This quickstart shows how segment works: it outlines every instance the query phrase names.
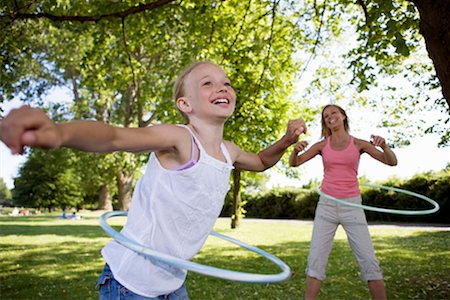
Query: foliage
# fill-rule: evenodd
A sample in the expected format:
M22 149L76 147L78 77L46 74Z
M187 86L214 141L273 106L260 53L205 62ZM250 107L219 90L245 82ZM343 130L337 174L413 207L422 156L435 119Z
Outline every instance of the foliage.
M99 120L123 127L136 126L142 127L154 122L181 122L171 99L171 87L179 71L189 63L199 60L211 60L222 65L231 78L238 95L236 114L228 121L225 138L233 140L247 151L259 151L279 137L286 126L290 105L289 96L295 76L296 65L293 56L301 36L295 22L296 14L278 2L260 0L247 2L237 1L185 1L156 10L144 11L127 17L102 19L95 23L77 22L77 18L67 18L74 22L51 21L45 18L25 20L4 18L5 34L4 46L12 47L16 30L25 33L16 41L18 49L26 49L29 55L17 56L13 63L6 59L2 75L0 93L5 100L15 97L41 105L41 97L52 87L61 84L71 88L74 101L65 104L69 109L64 112L70 118ZM21 7L20 13L44 12L53 16L63 16L102 15L126 9L130 1L115 2L112 6L109 1L98 1L94 4L83 1L67 1L61 2L42 1ZM135 159L132 164L122 164L128 160L108 159L109 165L102 163L104 172L115 169L131 175L145 160ZM5 16L15 15L20 5L8 1L3 8ZM90 169L93 175L101 178L102 170L94 170L83 164L83 169ZM5 47L7 54L13 56L12 50ZM26 69L26 65L34 65L34 69Z
M313 219L316 205L318 200L318 195L315 190L316 186L312 185L309 189L309 185L300 189L288 188L278 188L254 194L244 194L243 198L245 201L244 209L247 217L275 219ZM409 216L381 213L365 211L368 221L389 221L435 223L450 224L450 187L448 183L450 180L450 172L448 168L439 172L430 172L418 174L407 180L401 180L397 178L392 178L385 182L378 183L381 185L391 186L407 190L421 194L435 200L440 206L440 210L432 215ZM430 204L423 200L403 194L378 189L366 188L362 188L361 193L364 204L371 206L404 210L421 210L430 209Z
M306 219L310 218L314 211L312 208L314 208L317 201L314 193L308 190L289 188L275 188L266 192L262 192L254 195L245 195L246 203L245 208L247 212L246 217L253 218L282 219Z
M401 181L395 178L387 181L382 185L393 186L421 194L435 200L440 206L440 210L432 215L414 216L405 216L386 214L367 212L366 215L369 220L393 221L416 222L445 223L450 224L450 187L448 183L450 180L450 173L447 169L439 172L430 172L414 175L410 180ZM363 198L366 204L384 207L391 207L399 209L419 209L417 210L429 209L431 205L423 200L402 194L398 193L393 193L380 190L369 190L363 193Z
M55 214L40 216L16 217L0 216L1 235L0 244L0 275L2 299L97 299L99 294L94 285L105 263L99 253L102 247L111 240L98 225L99 212L81 211L82 220L62 220ZM389 299L448 299L448 289L450 261L446 258L450 255L448 245L450 231L436 228L389 226L372 226L370 230L378 258L386 280L387 295ZM186 283L190 299L300 299L304 296L305 280L304 271L306 264L312 227L310 222L265 221L243 220L239 230L230 230L226 219L219 219L214 230L260 248L280 258L290 266L293 272L292 279L276 284L248 284L222 280L189 272ZM359 279L357 266L343 231L338 229L328 264L327 277L321 287L321 297L327 299L366 299L370 297L366 284ZM195 262L239 271L268 274L278 274L279 270L274 264L260 256L219 239L209 238L199 254L194 257ZM111 219L109 223L119 230L126 219Z
M332 102L348 107L356 107L367 108L378 113L377 122L374 126L388 130L389 134L394 136L396 145L408 145L411 138L424 133L435 133L441 136L440 146L448 145L449 130L447 125L450 120L449 107L442 95L441 87L426 49L424 40L419 31L419 14L412 1L349 1L323 1L305 2L307 11L316 11L317 19L314 49L304 47L300 49L300 56L315 58L314 63L308 64L303 70L300 82L304 88L299 89L297 99L299 105L313 109L319 103L326 104ZM428 116L433 112L433 117Z
M104 185L108 186L112 198L117 194L115 183L116 181L116 170L115 166L117 154L109 154L89 153L78 151L73 151L75 156L77 157L77 164L71 166L74 172L80 176L80 187L79 187L83 194L83 206L90 205L94 208L97 208L99 199L99 190Z
M20 206L49 208L81 207L83 203L82 191L80 189L80 179L74 171L73 167L77 162L75 155L71 151L66 149L48 150L32 149L27 160L18 171L18 176L14 181L13 198L14 204Z
M442 134L442 146L448 142L448 110L442 97L432 93L440 87L426 54L418 29L419 16L413 4L407 1L392 1L354 2L345 0L319 1L210 1L166 1L159 8L139 10L143 6L129 0L115 1L44 1L3 1L0 7L2 31L0 37L0 102L17 98L43 106L44 95L52 88L62 85L71 89L74 101L62 104L64 119L95 119L122 127L137 126L141 127L160 122L180 122L171 97L171 87L179 70L193 61L209 59L222 65L231 78L238 95L236 112L226 125L225 137L234 141L247 151L258 151L280 137L288 119L295 116L311 120L323 100L344 102L350 106L362 105L381 112L382 120L379 125L397 132L397 144L408 143L407 139L419 131ZM114 175L121 171L129 179L145 163L146 157L112 155L90 164L81 157L74 176L83 177L85 196L93 200L99 184L107 184L113 195L119 188L113 185ZM419 110L435 110L440 107L444 116L440 121L429 123L413 114ZM392 84L395 73L403 76L412 89L403 90ZM299 81L300 92L293 87L305 72L313 78L308 82ZM137 6L140 13L116 14ZM316 57L322 58L314 69L309 63ZM370 89L377 85L382 88L381 95ZM248 173L244 172L242 177L247 182ZM55 120L62 119L57 115L52 115Z
M12 198L11 192L8 188L4 180L0 176L0 206L6 205L9 206L12 204L11 201L11 196Z

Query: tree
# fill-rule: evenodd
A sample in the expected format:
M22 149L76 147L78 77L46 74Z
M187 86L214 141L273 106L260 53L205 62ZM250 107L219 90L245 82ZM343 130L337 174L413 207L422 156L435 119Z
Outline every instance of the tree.
M71 150L65 149L52 150L46 151L38 149L32 149L27 160L19 170L18 175L14 182L15 187L13 190L13 202L18 205L33 207L44 207L50 209L59 207L63 209L67 207L75 207L79 208L83 206L82 192L80 189L80 179L73 171L73 167L77 162L76 157Z
M339 96L339 87L346 87L349 83L358 88L357 102L380 108L379 99L366 97L362 94L379 81L380 75L392 75L407 70L405 75L420 89L442 88L447 102L441 98L429 98L433 108L442 107L448 112L448 95L445 91L449 81L445 79L448 48L445 50L445 35L441 46L431 37L434 33L447 32L448 0L437 1L440 11L437 17L428 18L436 12L436 7L426 1L355 1L342 0L316 1L207 1L164 1L160 0L135 6L131 0L112 4L108 1L85 2L81 1L39 1L26 4L20 1L4 1L1 6L0 25L2 29L0 55L2 62L0 89L1 101L18 96L27 99L37 99L50 88L60 84L72 86L74 102L71 111L76 118L96 119L120 126L146 126L153 122L180 120L173 108L170 88L178 70L193 60L208 58L222 64L234 82L239 100L235 115L227 124L229 134L226 138L233 139L246 150L256 151L278 138L289 114L308 116L317 111L317 104L312 102L315 92ZM303 109L291 110L290 104L297 105L289 95L297 75L308 69L310 59L320 54L327 54L327 48L332 39L339 38L348 25L357 34L357 38L342 56L353 76L349 80L331 63L316 69L314 81L305 89L306 93L302 100ZM137 156L111 159L111 168L116 168L121 207L126 208L134 172L145 159ZM386 96L383 102L393 104L382 109L395 120L383 122L386 127L395 123L405 125L398 115L403 112L417 111L421 92L398 98ZM407 63L407 58L424 43L419 35L419 26L435 65L436 77L428 64ZM441 125L429 127L429 132L438 131L443 135L443 144L450 139L449 129ZM427 30L430 24L442 24L433 33ZM388 85L385 92L396 88ZM234 174L237 181L241 174Z
M351 63L360 84L360 88L366 88L370 85L379 82L377 71L388 75L403 73L412 83L416 91L402 97L403 103L399 103L400 109L391 108L389 114L399 116L399 110L403 108L408 114L413 110L424 110L424 104L433 109L440 109L447 115L425 129L418 127L427 133L433 132L441 134L441 145L448 145L450 141L450 132L446 125L450 120L450 60L448 54L450 50L450 38L447 33L450 29L448 18L450 14L450 1L446 0L434 1L410 0L412 1L375 1L371 2L361 1L356 1L363 12L364 18L357 18L357 31L360 37L358 46L352 53L353 59ZM428 61L422 64L416 62L408 63L408 59L424 45L434 67L434 71ZM441 89L441 96L429 96L428 90ZM392 126L393 122L387 122L385 126ZM393 123L400 123L404 128L405 122L397 122ZM396 86L389 86L390 90ZM375 61L376 65L370 62Z
M113 202L112 198L117 194L117 190L115 186L116 169L114 165L115 156L110 154L103 154L87 153L79 151L74 151L77 158L77 164L73 166L74 172L80 176L80 189L83 193L83 204L102 210L113 210Z
M48 7L42 1L42 8L52 12L45 15L39 15L39 24L46 32L45 42L34 48L37 52L24 60L24 64L32 58L45 71L37 74L51 74L61 82L71 82L74 98L73 113L78 118L93 118L109 123L124 126L146 126L154 120L170 122L180 119L173 107L170 87L178 71L193 60L207 58L222 63L232 78L239 93L239 102L236 116L227 125L233 133L226 137L236 140L249 151L259 150L280 136L280 129L285 127L289 105L288 96L295 71L292 56L295 46L293 17L284 18L278 1L230 2L192 1L176 6L169 6L157 13L147 12L141 15L131 15L116 21L103 20L92 26L85 25L86 18L65 18L64 23L49 15L61 15L70 8L62 6ZM117 164L129 161L126 165L117 165L118 191L129 191L134 171L139 165L137 157L117 160ZM22 87L35 97L44 90L35 91L32 84ZM80 15L87 9L81 5L68 4L71 9L78 10ZM243 128L251 138L241 137ZM232 21L236 19L242 20L238 27ZM30 34L33 41L39 43L34 34ZM19 77L28 75L25 69L23 74L15 74ZM110 8L99 7L99 11L106 11ZM67 23L68 19L82 24ZM261 110L253 109L255 102ZM31 16L17 15L18 19ZM132 30L135 28L145 28L145 30ZM44 21L47 17L54 22ZM14 91L14 85L8 87ZM60 47L61 43L68 47Z
M8 188L4 180L0 176L0 203L2 203L8 200L11 200L11 192Z

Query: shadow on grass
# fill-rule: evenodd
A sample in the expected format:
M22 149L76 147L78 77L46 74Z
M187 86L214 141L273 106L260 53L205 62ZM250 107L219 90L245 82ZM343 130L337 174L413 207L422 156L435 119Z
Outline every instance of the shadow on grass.
M450 262L448 258L450 254L450 232L431 232L425 231L412 236L400 237L375 238L374 242L378 258L385 276L387 294L389 299L450 299ZM309 249L309 242L291 242L269 247L262 245L254 245L280 258L290 266L293 272L292 277L287 281L275 284L250 284L231 282L200 275L195 273L189 273L187 281L188 290L192 299L208 299L208 296L214 295L213 299L303 299L305 287L305 274L306 262ZM360 278L359 269L346 240L335 240L327 267L327 279L323 282L320 294L320 299L369 299L370 295L366 284ZM274 264L261 257L254 258L240 257L240 250L212 249L207 253L196 256L195 261L204 264L227 269L253 273L274 274L280 271ZM227 252L227 256L222 256L221 252Z
M17 244L0 242L0 294L3 299L98 299L95 283L104 263L99 252L108 240L106 235L99 226L82 224L46 225L10 225L1 225L0 231L3 241L10 235L17 235L24 239L39 239L41 235L70 236L84 239L77 241L64 241L50 242L40 241L39 245L28 243ZM389 299L450 299L449 231L418 231L413 234L405 236L374 236L373 240L377 254L386 278L387 291ZM187 279L187 287L192 300L215 299L302 299L304 294L306 261L309 249L309 241L293 241L269 245L254 245L278 257L287 263L293 271L292 278L284 282L273 284L250 284L227 281L189 272ZM367 285L359 279L359 271L346 240L335 240L327 269L327 278L321 289L320 299L369 299ZM280 272L277 266L259 255L250 253L236 246L219 246L209 243L193 260L199 263L239 271L254 273L272 274Z
M5 299L98 299L98 294L95 288L96 279L100 273L103 263L99 251L103 245L99 243L86 244L63 242L65 243L42 244L38 246L29 244L15 245L1 244L2 250L19 254L14 256L8 256L7 259L2 258L0 265L1 297Z
M0 225L0 236L19 235L25 237L30 237L44 235L68 236L77 237L89 238L100 237L109 237L109 235L103 231L99 225L85 225L73 223L69 224L35 225ZM112 226L115 230L119 230L123 227L119 226Z

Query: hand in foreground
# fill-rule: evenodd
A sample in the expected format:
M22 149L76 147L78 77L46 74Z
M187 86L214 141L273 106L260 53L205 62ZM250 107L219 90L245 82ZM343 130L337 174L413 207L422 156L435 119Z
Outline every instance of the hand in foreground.
M11 150L12 154L23 154L25 146L30 146L44 148L56 148L60 146L61 140L61 134L54 122L49 119L45 112L40 109L34 108L27 106L23 106L18 109L13 109L0 123L0 140Z

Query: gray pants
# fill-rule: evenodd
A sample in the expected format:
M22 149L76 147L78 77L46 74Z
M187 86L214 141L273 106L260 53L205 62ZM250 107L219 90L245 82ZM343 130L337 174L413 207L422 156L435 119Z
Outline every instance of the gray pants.
M377 280L382 280L383 276L378 261L375 256L374 249L368 229L366 218L363 209L353 207L341 204L321 196L317 205L312 236L309 256L308 257L306 273L309 276L322 281L326 278L325 271L329 255L332 247L335 233L340 223L345 231L354 256L359 266L361 273L361 277L364 281ZM361 204L361 196L348 198L343 200L359 204Z

